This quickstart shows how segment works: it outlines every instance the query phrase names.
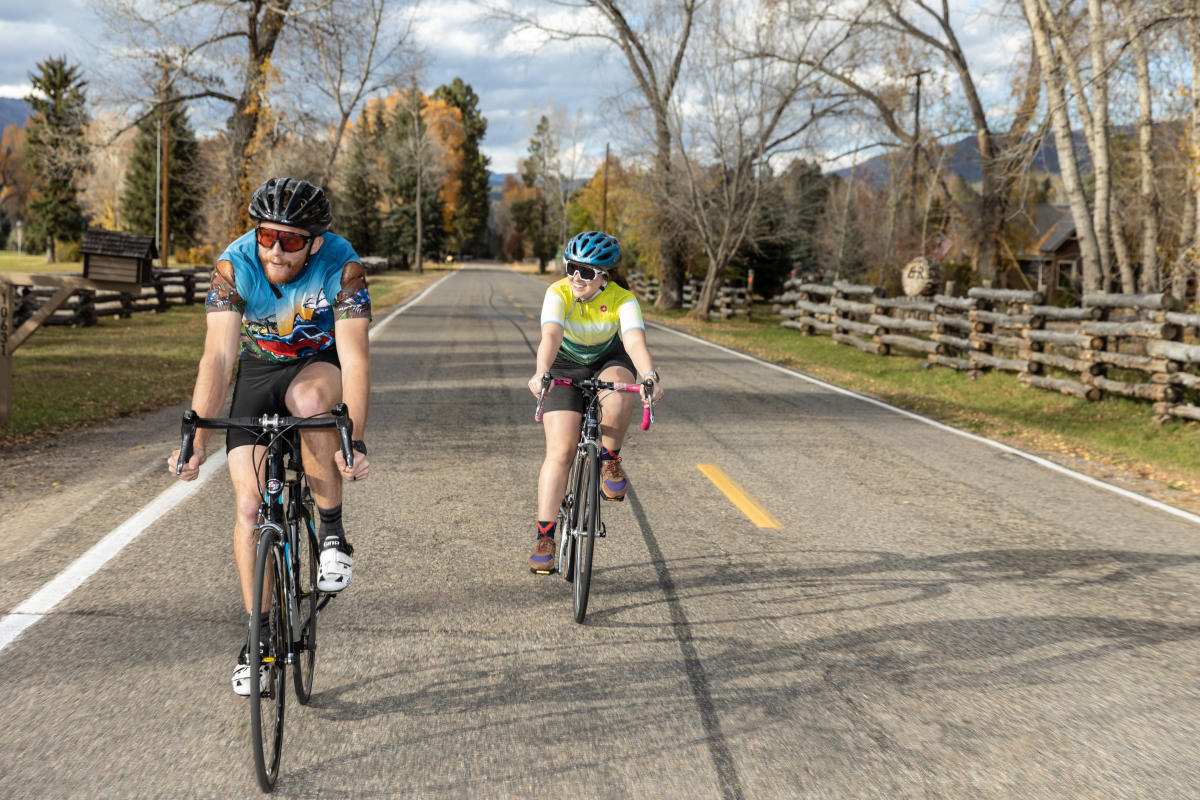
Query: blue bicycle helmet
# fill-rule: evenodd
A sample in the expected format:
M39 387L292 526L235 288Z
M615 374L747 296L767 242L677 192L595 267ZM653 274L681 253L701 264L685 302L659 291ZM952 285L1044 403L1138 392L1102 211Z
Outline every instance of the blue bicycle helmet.
M564 257L569 261L602 269L608 269L618 265L621 257L621 245L617 239L600 231L586 231L578 234L569 241L564 251Z

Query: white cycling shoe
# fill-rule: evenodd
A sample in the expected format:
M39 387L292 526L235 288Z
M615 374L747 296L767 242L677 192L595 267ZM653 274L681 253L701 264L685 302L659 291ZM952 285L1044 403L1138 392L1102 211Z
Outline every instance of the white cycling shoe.
M240 696L249 697L251 692L251 667L249 663L248 645L243 647L238 659L232 678L233 691ZM260 689L265 695L270 679L270 666L265 664L259 664Z
M233 691L240 696L249 697L251 692L251 665L239 663L235 668L232 678ZM267 692L270 678L268 665L260 665L260 689L263 694Z
M347 587L351 581L353 560L351 556L353 549L343 543L339 546L324 547L320 553L317 583L317 589L322 592L329 593L338 593Z

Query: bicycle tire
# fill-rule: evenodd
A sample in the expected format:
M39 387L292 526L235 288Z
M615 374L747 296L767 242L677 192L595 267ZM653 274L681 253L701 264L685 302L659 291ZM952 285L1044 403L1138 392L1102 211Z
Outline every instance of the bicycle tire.
M581 481L583 474L581 466L583 459L582 455L577 455L572 465L568 480L567 489L558 516L558 529L560 533L560 571L566 582L574 582L575 547L576 539L571 533L578 527L578 518L576 514L581 494Z
M575 555L573 589L573 616L576 623L583 623L588 606L594 544L599 525L599 485L600 475L598 450L594 445L588 445L582 468L581 493L576 502L576 513L579 524Z
M287 650L284 638L287 634L282 596L284 584L279 559L273 557L278 535L275 531L267 530L260 535L256 562L251 619L250 675L251 745L259 786L265 792L272 792L279 773L286 703L286 667L284 660ZM263 590L269 571L274 584L270 596L266 631L261 630ZM262 687L260 667L265 663L267 667L267 684ZM261 641L269 642L264 654L254 644Z
M298 700L303 706L311 700L317 650L317 632L318 610L320 594L316 586L318 569L319 549L313 513L313 507L307 484L302 480L297 484L299 517L295 522L297 547L293 560L294 580L300 637L293 667L293 685Z

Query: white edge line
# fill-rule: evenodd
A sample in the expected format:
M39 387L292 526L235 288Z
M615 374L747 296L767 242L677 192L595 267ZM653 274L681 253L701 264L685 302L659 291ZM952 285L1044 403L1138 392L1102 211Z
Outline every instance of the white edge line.
M1200 515L1195 514L1134 492L1108 483L1051 461L988 438L967 432L869 396L829 383L806 374L732 349L658 323L646 322L651 326L706 345L722 351L796 377L828 390L854 398L942 430L1026 459L1040 466L1176 516L1196 524L1200 524Z
M0 651L57 605L147 528L198 489L226 461L223 449L205 462L196 480L185 483L178 483L165 490L133 516L105 536L54 578L0 620Z
M0 619L0 651L2 651L24 631L40 620L151 525L200 488L226 461L225 451L221 449L206 460L196 480L171 486L127 520L105 536L40 589ZM372 336L395 317L424 298L431 290L456 273L450 273L432 284L418 295L390 313L367 334Z

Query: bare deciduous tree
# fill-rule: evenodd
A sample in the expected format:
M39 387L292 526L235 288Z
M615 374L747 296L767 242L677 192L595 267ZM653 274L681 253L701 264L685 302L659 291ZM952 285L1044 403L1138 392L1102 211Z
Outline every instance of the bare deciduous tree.
M333 102L336 114L328 144L328 157L319 180L327 186L334 173L334 167L347 126L363 98L380 89L401 84L401 73L408 67L416 70L417 64L406 64L412 32L411 21L397 19L408 0L357 0L353 2L331 2L314 10L306 25L297 27L298 48L293 58L319 94Z
M675 177L673 173L670 106L679 80L684 57L687 52L697 10L705 0L659 0L631 10L628 3L615 0L549 0L551 5L576 12L573 16L577 23L572 28L554 24L535 13L516 12L508 8L492 8L498 17L523 28L535 29L553 40L600 39L615 47L624 55L653 122L655 185L662 200L658 208L668 209L666 201L675 194ZM682 300L683 267L680 244L674 234L678 226L665 216L659 219L660 256L662 273L660 292L656 305L660 308L678 308ZM605 26L597 26L596 14L604 21Z
M740 9L713 1L708 10L702 44L689 56L690 68L684 91L673 105L672 127L680 146L680 195L675 200L678 215L701 244L708 262L706 275L691 316L706 318L729 262L743 245L753 243L759 220L759 204L770 157L790 145L825 116L835 112L844 101L820 87L821 70L808 65L809 60L821 63L830 46L822 32L825 8L810 8L807 16L792 15L786 24L762 24L762 20L739 18ZM756 54L778 50L786 37L798 57L789 62ZM809 100L804 109L795 109L796 101L802 94Z
M936 174L931 186L947 205L970 217L966 227L975 237L970 249L975 267L982 280L993 280L998 276L1004 229L1010 218L1009 200L1015 183L1023 178L1030 154L1029 135L1034 126L1039 97L1036 66L1015 86L1018 99L1006 131L996 131L961 43L947 1L938 4L917 0L867 0L851 4L837 4L826 16L842 28L841 59L806 60L866 103L900 148L914 151L914 160L929 148L917 131L908 127L899 110L902 93L880 85L878 74L895 70L887 55L896 51L911 52L915 46L929 54L931 68L938 59L956 78L959 90L956 98L962 105L979 151L981 175L977 191L960 182L958 188L973 197L957 198ZM787 7L803 12L806 3L792 1ZM910 74L898 74L892 80L911 79L920 69ZM778 53L779 58L796 59L794 54Z
M126 101L153 114L163 102L175 103L206 99L228 104L232 110L225 122L227 153L225 232L231 234L244 227L245 198L255 180L254 160L269 144L276 116L272 103L272 90L283 87L295 99L294 76L283 82L277 56L280 42L295 29L298 36L300 17L315 28L323 21L336 20L337 30L323 29L326 46L335 40L341 49L341 77L331 65L330 80L338 83L331 91L339 95L339 114L347 114L362 97L379 67L390 59L376 59L375 41L353 41L358 31L381 37L372 20L384 21L383 0L154 0L91 0L99 18L105 20L116 43L112 60L141 74L141 81L116 80L112 83L126 88ZM356 88L345 77L353 67L363 86ZM353 54L355 46L367 51Z
M1040 0L1022 0L1022 8L1030 28L1043 82L1046 88L1049 110L1054 132L1063 183L1074 221L1081 254L1084 292L1104 291L1097 237L1085 192L1072 132L1064 79L1062 57L1052 42L1050 16Z

